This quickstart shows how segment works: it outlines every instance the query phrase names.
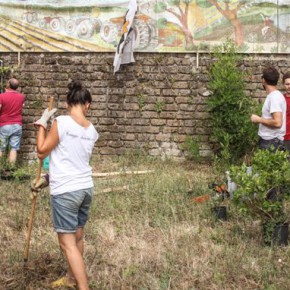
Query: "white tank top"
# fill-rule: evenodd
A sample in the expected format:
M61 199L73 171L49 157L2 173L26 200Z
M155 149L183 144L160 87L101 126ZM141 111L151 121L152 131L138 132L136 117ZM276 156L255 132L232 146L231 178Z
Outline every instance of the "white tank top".
M92 124L88 127L83 127L76 122L69 116L60 116L56 118L59 138L59 143L50 154L50 163L49 167L50 181L50 195L56 195L64 193L93 187L92 170L89 164L90 159L94 145L100 135L98 133Z

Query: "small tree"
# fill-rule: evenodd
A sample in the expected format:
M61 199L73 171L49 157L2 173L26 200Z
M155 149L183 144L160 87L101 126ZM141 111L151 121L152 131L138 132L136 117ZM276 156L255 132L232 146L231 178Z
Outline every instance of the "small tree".
M235 42L237 46L240 46L244 44L244 35L243 26L238 16L240 14L238 13L240 8L247 4L247 0L238 1L232 0L196 0L196 4L201 7L206 8L210 8L214 6L229 22L233 27L234 32L235 36Z
M165 12L170 13L172 17L177 19L178 20L177 25L179 26L185 37L185 45L186 49L192 49L193 44L194 40L193 39L192 32L190 32L189 21L189 17L190 11L194 11L192 7L189 7L193 4L193 0L182 0L184 1L176 0L170 0L168 1L156 1L155 8L154 6L154 11L157 13L161 13ZM175 20L174 22L169 21L165 18L160 18L158 22L159 29L165 26L167 22L176 24Z
M212 93L207 103L210 114L210 119L212 131L212 140L215 145L215 150L218 156L224 161L226 166L231 162L235 162L248 153L251 152L257 143L257 135L256 128L250 121L250 114L256 109L253 100L245 94L245 80L246 74L239 67L240 57L236 52L236 47L232 41L228 40L225 43L215 49L214 54L214 61L209 71L209 87Z

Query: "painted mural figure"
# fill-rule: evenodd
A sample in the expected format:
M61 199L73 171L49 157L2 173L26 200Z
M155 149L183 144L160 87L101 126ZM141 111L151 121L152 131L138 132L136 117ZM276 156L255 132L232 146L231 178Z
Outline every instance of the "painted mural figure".
M270 27L272 22L270 18L268 17L270 16L264 16L262 13L262 17L264 18L264 26L261 30L263 36L265 36L265 35L268 31Z

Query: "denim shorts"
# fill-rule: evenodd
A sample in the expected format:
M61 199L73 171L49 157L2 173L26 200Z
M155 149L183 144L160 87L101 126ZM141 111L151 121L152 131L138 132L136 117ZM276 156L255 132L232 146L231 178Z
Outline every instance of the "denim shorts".
M0 127L0 151L4 152L6 150L8 143L11 147L11 149L16 151L20 149L20 144L22 133L22 126L18 124L12 124L10 125L5 125Z
M64 193L59 195L52 195L51 199L52 219L55 231L59 233L75 233L78 227L84 227L86 223L88 218L89 210L92 199L93 192L93 188L89 188L76 191Z

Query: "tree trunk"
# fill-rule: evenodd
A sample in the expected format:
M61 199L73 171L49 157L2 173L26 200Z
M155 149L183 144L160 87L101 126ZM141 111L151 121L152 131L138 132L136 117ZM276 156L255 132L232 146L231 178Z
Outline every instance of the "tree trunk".
M193 48L194 40L192 34L188 31L186 32L185 33L185 40L186 48L187 50L191 50Z
M233 25L234 29L235 37L235 42L238 47L242 46L244 43L244 32L243 27L241 23L238 19L232 19L234 20L230 20L232 25Z

